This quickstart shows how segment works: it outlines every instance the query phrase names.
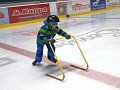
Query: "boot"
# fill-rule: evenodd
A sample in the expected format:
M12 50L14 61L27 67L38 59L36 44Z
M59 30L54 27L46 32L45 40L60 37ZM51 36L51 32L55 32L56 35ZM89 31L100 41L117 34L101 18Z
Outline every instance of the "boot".
M32 65L35 66L37 62L35 60L34 62L33 60Z
M56 59L52 59L54 60L49 60L52 61L54 63L58 62L57 61Z
M51 58L48 54L48 59L54 63L58 62L57 61L55 58Z

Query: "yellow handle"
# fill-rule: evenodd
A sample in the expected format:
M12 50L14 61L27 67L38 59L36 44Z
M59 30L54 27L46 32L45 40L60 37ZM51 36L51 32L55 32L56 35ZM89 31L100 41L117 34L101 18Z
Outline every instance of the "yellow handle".
M72 36L77 45L82 56L87 66L88 67L84 68L74 65L70 65L70 66L80 69L87 71L89 67L88 63L83 53L81 48L80 47L80 46L77 41L75 37L76 36Z
M60 62L57 57L52 46L50 42L49 41L50 48L51 46L52 52L53 52L55 57L57 61L57 63L62 73L63 77L62 79L60 78L58 78L52 75L48 74L45 74L48 76L58 80L63 81L65 77L65 75L61 65L60 66Z
M80 69L87 71L89 67L88 63L83 53L82 49L81 49L79 44L78 43L76 38L74 37L76 36L72 36L72 37L77 45L80 52L85 62L87 67L85 68L80 67L75 65L70 65L70 66ZM58 38L55 40L63 40L65 38Z
M50 77L58 80L63 81L65 77L65 74L60 63L60 62L57 57L52 46L50 42L49 41L50 48L52 49L52 53L53 52L55 57L57 61L57 63L62 73L63 77L61 78L59 78L55 76L49 74L45 74ZM83 53L81 48L80 47L80 46L77 41L75 37L76 36L72 36L72 37L77 45L82 56L87 66L86 68L83 68L79 66L73 65L69 65L76 68L81 69L85 71L87 71L89 67L88 63ZM54 39L57 40L62 40L66 38L57 38L59 39Z

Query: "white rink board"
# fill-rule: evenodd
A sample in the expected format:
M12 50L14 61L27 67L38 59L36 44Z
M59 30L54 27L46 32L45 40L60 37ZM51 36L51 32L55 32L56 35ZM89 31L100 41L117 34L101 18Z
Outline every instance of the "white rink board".
M77 13L90 11L90 1L88 0L70 0L66 3L69 4L67 6L68 14L73 14Z
M120 5L120 0L106 0L106 8L118 6Z

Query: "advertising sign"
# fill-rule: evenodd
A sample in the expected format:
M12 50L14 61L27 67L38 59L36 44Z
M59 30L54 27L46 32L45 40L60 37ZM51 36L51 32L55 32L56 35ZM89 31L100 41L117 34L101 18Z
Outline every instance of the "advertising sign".
M119 0L106 0L106 7L112 7L119 6L120 3Z
M56 4L58 15L66 15L67 13L67 2L57 2Z
M0 12L0 18L4 18L4 13L2 12Z
M49 15L50 15L50 11L49 4L37 4L35 5L20 6L10 7L8 9L10 21L10 23L24 22L25 21L34 20L38 19L45 18Z
M68 3L68 9L67 7L68 11L68 14L73 14L83 12L90 11L90 0L75 0L77 1L73 0L69 0Z
M82 11L82 0L78 0L80 1L72 1L72 13L78 13Z
M106 8L106 0L90 0L91 4L91 10L97 10Z
M81 0L82 2L82 12L90 11L90 0Z
M0 11L0 25L5 24L9 24L9 21L8 12L7 8L2 8L1 6Z

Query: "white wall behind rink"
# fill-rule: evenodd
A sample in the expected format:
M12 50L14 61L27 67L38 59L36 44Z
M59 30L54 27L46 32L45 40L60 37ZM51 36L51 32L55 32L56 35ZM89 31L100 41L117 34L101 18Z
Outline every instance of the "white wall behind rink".
M91 11L91 5L90 0L66 0L68 1L64 1L52 2L47 2L49 3L50 13L50 14L59 15L57 5L57 3L61 3L64 2L62 3L66 2L67 4L66 11L67 12L62 15L67 15L80 13L83 12L87 12ZM4 7L4 10L1 6L0 8L0 13L3 14L4 14L4 18L0 18L0 25L7 24L9 24L9 14L5 14L8 12L8 7ZM106 0L106 8L120 6L120 0ZM29 6L30 4L26 5L24 6ZM2 22L5 21L7 22ZM17 7L16 5L15 7Z

